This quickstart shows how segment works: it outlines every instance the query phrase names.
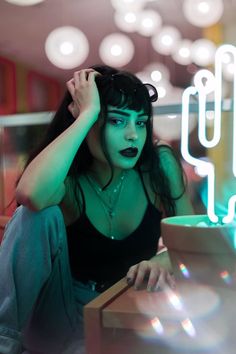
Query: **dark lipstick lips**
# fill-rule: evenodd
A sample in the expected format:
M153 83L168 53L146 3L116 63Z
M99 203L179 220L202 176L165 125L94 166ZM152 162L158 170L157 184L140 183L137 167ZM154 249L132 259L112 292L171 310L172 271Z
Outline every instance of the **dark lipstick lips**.
M136 148L129 147L131 148L124 149L120 151L120 153L122 156L129 157L136 157L138 153L138 149Z

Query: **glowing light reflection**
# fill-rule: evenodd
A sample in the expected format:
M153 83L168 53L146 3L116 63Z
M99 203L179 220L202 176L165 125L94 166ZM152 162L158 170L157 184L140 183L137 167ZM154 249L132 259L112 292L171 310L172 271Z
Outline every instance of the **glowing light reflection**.
M225 270L221 272L220 275L220 276L226 284L231 284L232 282L232 278L228 272L229 271Z
M184 277L189 278L190 276L190 274L186 266L182 263L179 265L179 267L181 271L184 276Z
M204 1L203 1L199 3L198 6L199 11L203 13L204 14L209 13L210 9L210 7L208 3Z
M188 319L183 320L181 323L182 326L185 331L190 337L194 337L196 335L196 331L191 321L187 318Z
M164 329L159 319L157 318L159 317L154 317L151 321L152 326L156 332L160 335L164 333Z
M180 299L173 291L169 290L168 292L167 290L167 295L170 302L175 309L181 311L183 307Z

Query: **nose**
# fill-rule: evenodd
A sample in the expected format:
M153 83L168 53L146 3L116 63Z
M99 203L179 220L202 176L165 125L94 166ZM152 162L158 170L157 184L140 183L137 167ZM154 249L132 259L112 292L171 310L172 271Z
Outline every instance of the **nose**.
M134 141L138 139L137 127L136 127L135 123L131 122L128 125L127 123L125 134L125 138L128 140Z

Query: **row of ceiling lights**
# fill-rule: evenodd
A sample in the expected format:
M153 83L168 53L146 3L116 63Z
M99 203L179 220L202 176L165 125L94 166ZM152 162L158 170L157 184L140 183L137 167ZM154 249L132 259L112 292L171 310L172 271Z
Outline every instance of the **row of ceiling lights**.
M214 54L216 49L214 43L205 39L200 39L194 42L187 39L183 39L178 29L172 26L162 26L162 18L157 11L143 8L149 0L110 0L115 9L114 21L119 28L125 32L137 32L144 36L149 36L153 47L158 53L165 55L171 55L175 62L186 66L192 62L200 66L205 66L211 64L214 58ZM71 69L77 67L83 63L89 54L89 43L84 33L77 28L70 26L55 28L48 36L45 43L45 49L48 59L56 66L63 69ZM120 33L112 33L104 38L100 44L99 49L99 54L101 58L106 64L121 67L130 62L133 57L135 52L133 43L127 35ZM223 11L223 4L222 0L184 0L183 7L183 11L188 21L193 24L199 26L208 26L218 21L222 15ZM20 5L32 5L45 0L5 0L8 2Z
M178 29L172 26L162 26L162 18L158 12L150 9L145 8L147 2L152 0L111 0L112 5L115 9L114 20L119 29L125 32L137 32L144 36L149 36L153 47L158 53L165 55L172 55L173 60L182 65L188 65L194 63L200 66L207 66L213 62L216 48L213 42L202 38L193 42L188 39L182 38ZM54 65L62 69L71 69L77 67L83 63L89 54L89 43L84 33L77 28L70 26L55 28L48 36L45 43L45 51L48 58ZM129 37L123 33L112 33L105 37L100 44L99 49L99 54L103 62L109 65L119 67L125 66L133 58L135 50L133 43ZM183 5L183 13L188 21L197 26L209 26L216 22L221 18L223 11L223 4L222 0L184 0ZM224 72L226 79L230 80L232 76L232 58L225 58ZM20 5L33 5L45 0L5 0L8 2ZM168 81L165 71L161 72L154 68L152 64L153 70L147 69L152 76L159 75L165 76L165 80Z
M153 48L159 53L163 55L172 55L173 60L182 65L187 65L193 62L200 66L206 66L213 63L216 48L213 42L202 38L193 42L188 39L183 39L178 29L172 26L162 26L162 18L158 12L150 9L145 8L147 2L152 0L111 0L112 5L115 9L114 20L117 26L124 32L137 32L142 35L150 37ZM48 58L54 65L62 69L71 69L77 67L83 63L89 54L89 43L84 33L77 28L69 26L54 29L48 36L45 43L45 51ZM110 66L120 67L124 66L133 58L135 50L133 43L129 37L123 33L112 33L105 37L100 44L99 49L99 54L103 62ZM223 4L222 0L184 0L183 5L183 13L188 21L197 26L208 26L218 21L222 15L223 11ZM159 96L162 100L166 96L166 92L171 90L168 69L158 63L151 63L138 74L141 80L150 80L159 88ZM232 75L232 58L225 58L224 72L226 79L231 79ZM20 5L32 5L45 0L5 0L9 2Z
M114 20L118 28L124 32L137 32L144 36L150 37L153 48L159 53L163 55L171 55L174 61L183 65L187 65L193 62L200 66L207 66L213 62L216 48L213 42L205 39L199 39L193 42L188 39L183 39L178 29L172 26L162 26L162 20L160 15L155 11L144 8L147 2L153 0L110 0L115 9ZM78 66L84 62L89 53L89 43L84 33L77 28L68 26L54 29L48 36L45 43L45 51L49 60L56 66L63 69L70 69ZM172 86L170 82L170 74L168 68L161 63L151 63L136 75L144 82L152 82L157 88L161 104L171 104L181 101L182 94L183 90ZM120 33L114 33L105 37L100 44L99 49L99 54L104 63L112 66L121 67L127 64L132 58L134 54L134 47L133 43L127 35ZM209 26L217 22L223 14L223 5L222 0L184 0L183 7L183 12L187 20L195 26L204 27ZM165 116L157 115L154 120L154 132L156 127L159 137L167 140L178 139L181 132L181 121L180 116L176 115ZM233 75L233 69L232 58L226 56L222 59L223 63L223 69L226 79L231 79ZM9 2L20 5L33 5L45 0L5 0ZM195 85L202 84L202 71L198 71L193 78ZM210 87L209 92L211 92L214 81L213 77L208 77L205 87ZM189 131L192 131L197 124L196 117L192 116ZM171 128L166 130L169 121ZM212 121L207 119L207 123Z

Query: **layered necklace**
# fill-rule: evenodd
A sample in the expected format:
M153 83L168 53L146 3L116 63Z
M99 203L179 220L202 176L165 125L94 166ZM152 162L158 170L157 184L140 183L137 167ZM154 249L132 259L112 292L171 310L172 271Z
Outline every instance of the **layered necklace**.
M103 190L94 179L90 176L86 174L86 178L89 184L92 189L96 194L103 208L105 214L107 218L109 227L109 238L114 239L115 239L115 237L113 229L113 220L116 215L116 208L123 188L124 182L126 175L127 171L123 171L116 186L111 190Z

